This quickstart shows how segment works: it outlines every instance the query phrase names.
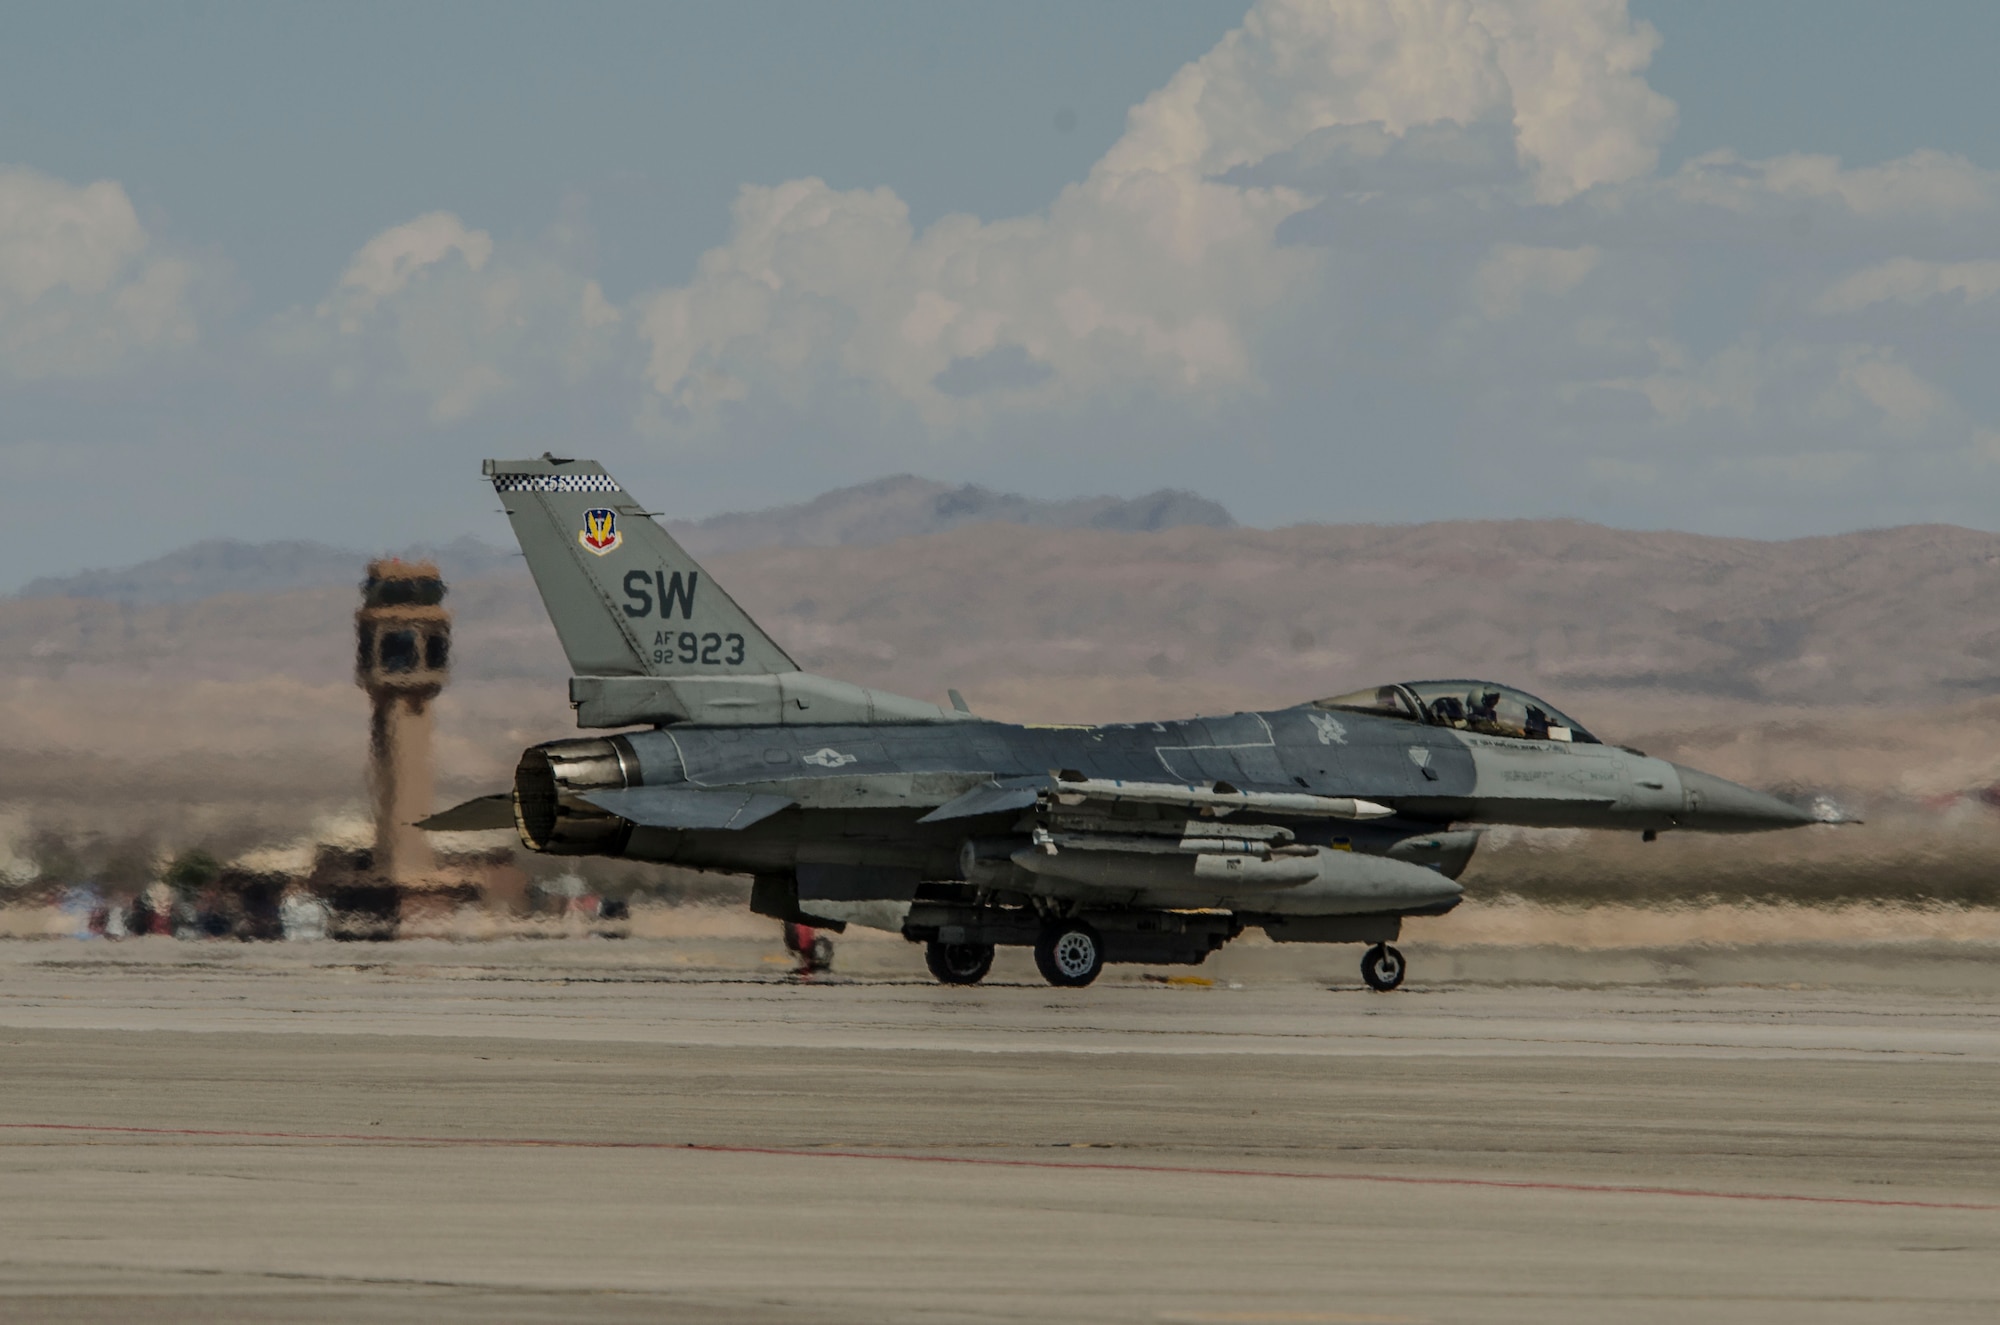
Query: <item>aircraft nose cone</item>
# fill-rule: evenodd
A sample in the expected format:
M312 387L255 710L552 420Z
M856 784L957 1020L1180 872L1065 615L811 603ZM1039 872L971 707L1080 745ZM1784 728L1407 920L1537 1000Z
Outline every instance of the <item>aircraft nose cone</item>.
M1697 770L1677 766L1686 799L1685 827L1712 832L1753 832L1807 825L1817 821L1811 812L1769 795Z

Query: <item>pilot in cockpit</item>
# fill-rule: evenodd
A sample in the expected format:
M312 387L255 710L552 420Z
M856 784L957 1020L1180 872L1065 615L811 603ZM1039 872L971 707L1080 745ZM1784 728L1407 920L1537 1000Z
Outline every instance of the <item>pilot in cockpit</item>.
M1501 695L1496 691L1486 691L1476 689L1467 693L1465 703L1467 723L1475 730L1492 731L1499 726L1498 707Z
M1457 697L1447 695L1437 697L1428 706L1428 712L1432 721L1437 725L1460 729L1466 727L1466 712L1464 704Z
M1596 744L1596 739L1544 702L1522 692L1490 682L1457 679L1379 686L1315 702L1319 708L1343 709L1378 716L1420 721L1433 726L1519 740Z
M1551 721L1546 711L1536 705L1528 705L1526 709L1526 718L1524 734L1527 739L1545 741L1551 739Z
M1503 692L1481 688L1469 692L1466 697L1466 725L1472 730L1485 734L1519 738L1526 734L1521 705L1507 702L1503 714Z

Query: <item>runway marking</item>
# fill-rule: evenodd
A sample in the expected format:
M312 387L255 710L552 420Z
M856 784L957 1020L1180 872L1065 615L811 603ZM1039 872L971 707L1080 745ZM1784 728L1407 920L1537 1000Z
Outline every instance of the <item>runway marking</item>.
M255 1140L426 1145L464 1147L663 1151L971 1166L1020 1169L1249 1178L1615 1195L1632 1195L1734 1201L1983 1212L2000 1211L2000 1204L1779 1193L1742 1192L1693 1188L1458 1177L1439 1177L1167 1165L990 1158L970 1156L896 1154L851 1150L654 1141L606 1141L554 1138L464 1137L421 1135L300 1132L15 1122L0 1124L0 1131L74 1133L248 1141Z

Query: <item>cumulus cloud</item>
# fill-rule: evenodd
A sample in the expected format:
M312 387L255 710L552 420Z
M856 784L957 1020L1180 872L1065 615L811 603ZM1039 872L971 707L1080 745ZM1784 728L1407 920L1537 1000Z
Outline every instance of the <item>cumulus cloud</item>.
M1030 215L992 219L953 214L919 227L891 189L838 189L815 177L742 188L726 236L683 281L612 304L563 235L505 241L446 211L418 216L366 240L325 298L262 329L275 353L322 376L341 397L412 402L436 426L574 409L586 396L675 452L729 453L741 464L866 453L848 467L935 469L983 452L1095 459L1098 484L1166 460L1169 432L1202 458L1147 480L1214 486L1253 516L1567 513L1748 532L2000 510L2000 409L1976 354L2000 304L2000 173L1936 150L1861 166L1810 153L1749 160L1721 146L1659 170L1676 111L1644 78L1659 36L1617 0L1257 0L1239 26L1131 110L1123 133L1089 172ZM25 223L0 174L0 344L22 347L6 372L55 372L34 355L98 364L193 333L171 259L156 256L117 186L29 181L52 198ZM1251 468L1228 458L1247 436L1285 483L1229 492Z
M835 382L856 380L940 426L982 414L998 395L1009 406L1047 406L1138 383L1167 394L1197 394L1249 387L1256 382L1247 325L1307 271L1308 259L1275 251L1271 231L1302 201L1281 191L1233 188L1187 174L1099 172L1062 193L1046 215L993 223L949 216L918 234L903 203L888 191L836 191L817 179L743 191L730 244L704 255L694 282L641 300L642 330L649 344L648 381L681 417L699 419L717 406L757 394L802 404ZM965 374L939 379L957 363L997 353L1041 368L990 379L988 390L964 390Z
M1813 302L1813 310L1825 314L1853 313L1890 300L1913 306L1949 294L1958 294L1967 303L1980 302L2000 292L2000 258L1948 263L1927 261L1902 256L1843 278Z
M358 333L365 317L388 298L403 291L429 268L455 256L474 274L480 271L491 256L494 242L486 232L471 229L450 212L433 212L389 229L374 237L354 256L332 295L320 308L321 315L335 317L343 334Z
M1659 40L1649 25L1632 23L1621 0L1271 0L1253 7L1243 25L1133 111L1127 135L1105 156L1102 170L1183 170L1212 176L1292 148L1315 131L1333 126L1375 124L1398 136L1419 125L1447 122L1466 125L1499 113L1512 120L1519 153L1544 201L1558 201L1594 184L1649 172L1673 124L1673 106L1644 83L1642 72Z
M1311 203L1310 193L1229 175L1333 127L1358 125L1393 137L1430 124L1471 124L1510 114L1534 191L1554 198L1652 166L1673 110L1637 77L1656 38L1612 3L1547 10L1540 24L1501 5L1435 0L1266 0L1217 46L1133 109L1127 131L1085 179L1062 191L1045 214L990 223L954 215L916 233L901 200L886 190L833 190L817 179L743 190L730 243L705 255L693 281L641 302L650 382L677 417L694 418L754 395L800 401L833 382L861 382L935 426L986 418L994 406L1047 408L1130 388L1208 399L1261 390L1255 344L1266 318L1313 280L1313 256L1278 243L1278 226ZM978 375L959 367L988 359L1033 369Z
M96 375L151 351L192 345L198 337L190 293L195 273L190 262L157 252L121 186L108 180L80 186L24 168L0 168L0 374L19 381Z
M1237 174L1316 198L1280 228L1279 241L1317 250L1320 290L1288 325L1314 338L1317 365L1346 364L1345 377L1393 371L1405 416L1424 411L1430 435L1400 450L1439 473L1478 468L1489 500L1550 510L1591 509L1617 517L1767 532L1839 519L1982 518L1976 492L1990 485L1991 397L1965 355L1970 335L1991 333L2000 175L1935 151L1856 169L1804 154L1753 161L1723 150L1692 158L1676 171L1603 181L1558 202L1546 201L1519 160L1510 168L1496 150L1498 126L1492 122L1322 132ZM1279 385L1279 398L1325 400L1329 393L1300 377ZM1399 422L1386 410L1373 431L1392 435Z
M1776 197L1837 200L1856 217L1883 220L1911 219L1962 222L1993 216L2000 207L2000 178L1963 158L1934 150L1920 150L1906 157L1874 166L1847 168L1837 158L1824 155L1789 154L1743 167L1743 174ZM1732 153L1717 153L1710 160L1725 164L1735 161Z
M1484 314L1495 321L1518 315L1531 295L1556 297L1568 294L1588 276L1602 256L1601 250L1591 244L1568 249L1502 243L1495 246L1482 260L1474 275L1475 295Z
M650 345L648 378L675 418L694 421L753 396L801 402L835 382L859 382L935 427L986 419L994 408L1056 408L1131 388L1204 402L1263 391L1256 343L1275 311L1313 285L1314 256L1278 242L1278 227L1313 203L1311 193L1239 173L1326 130L1348 125L1392 139L1440 124L1468 126L1500 119L1511 126L1510 156L1537 197L1551 201L1652 168L1673 112L1639 77L1657 37L1610 2L1511 4L1493 0L1262 0L1239 27L1131 112L1126 134L1043 214L988 223L957 215L916 232L900 199L886 190L837 191L815 179L743 190L729 243L705 255L692 283L644 299L640 326ZM958 367L991 359L1016 371L981 375Z
M1735 425L1741 429L1760 428L1781 437L1805 427L1821 434L1804 450L1816 455L1824 449L1825 429L1859 424L1867 437L1910 436L1953 410L1948 396L1887 348L1863 344L1814 345L1744 339L1700 360L1689 357L1682 346L1663 341L1654 347L1659 361L1653 372L1640 377L1602 380L1594 385L1629 389L1645 397L1658 421L1674 425Z
M615 355L625 316L607 300L597 282L582 275L557 246L500 249L491 236L447 212L433 212L388 229L368 241L353 257L333 290L316 309L285 318L271 341L281 355L327 365L333 385L346 392L377 382L422 398L432 423L453 424L536 386L545 392L574 386Z
M1744 509L1782 507L1801 491L1915 512L1975 461L1985 475L1995 421L1969 403L1962 344L1918 311L1986 305L2000 288L2000 175L1935 150L1861 167L1806 153L1750 161L1722 148L1657 171L1676 112L1643 78L1659 37L1616 0L1259 0L1238 27L1132 110L1123 136L1043 213L997 221L951 216L919 230L890 190L837 190L811 179L742 191L728 242L705 255L691 281L637 301L656 425L689 443L759 409L906 435L913 450L993 435L999 420L1059 430L1118 401L1146 403L1234 430L1247 418L1296 465L1329 456L1325 418L1341 420L1335 447L1395 454L1406 492L1467 462L1486 471L1480 501L1702 524L1718 491ZM1073 448L1138 460L1149 444L1117 429L1078 425Z

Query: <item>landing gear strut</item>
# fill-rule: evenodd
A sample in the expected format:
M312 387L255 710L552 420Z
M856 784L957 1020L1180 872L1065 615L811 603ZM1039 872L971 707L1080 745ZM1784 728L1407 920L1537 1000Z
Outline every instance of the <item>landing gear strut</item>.
M831 940L808 925L787 922L784 927L785 947L798 958L800 965L797 975L821 974L831 970L834 948Z
M1385 943L1378 943L1364 954L1361 964L1362 978L1371 989L1384 992L1396 989L1403 981L1406 968L1403 956L1396 948Z
M1059 987L1082 987L1091 984L1097 977L1103 965L1102 939L1090 925L1077 920L1057 920L1049 923L1043 930L1034 950L1037 968L1049 984Z
M991 944L948 944L932 940L925 944L925 960L930 972L942 983L950 985L975 985L988 974L994 961L995 949Z

